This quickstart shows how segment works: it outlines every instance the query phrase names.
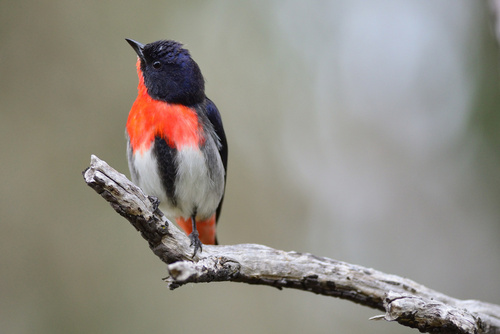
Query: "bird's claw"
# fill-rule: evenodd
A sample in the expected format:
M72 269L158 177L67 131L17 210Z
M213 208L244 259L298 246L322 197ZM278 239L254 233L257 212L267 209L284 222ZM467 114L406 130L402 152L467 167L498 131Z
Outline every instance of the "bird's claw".
M190 246L194 247L193 257L195 256L198 251L202 252L202 244L199 238L199 234L197 230L194 230L190 235L189 233L189 238L191 241L191 242Z
M153 207L153 212L157 210L159 206L160 202L158 198L154 196L148 196L148 198L150 201Z

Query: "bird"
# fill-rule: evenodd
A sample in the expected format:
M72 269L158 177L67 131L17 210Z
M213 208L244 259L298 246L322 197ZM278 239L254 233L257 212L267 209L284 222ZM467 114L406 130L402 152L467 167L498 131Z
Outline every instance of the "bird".
M137 97L130 110L126 124L127 158L132 180L148 195L160 202L167 216L174 219L189 237L194 257L198 251L202 252L202 244L218 244L216 234L216 225L220 215L225 192L228 155L228 147L221 116L217 107L205 94L205 80L198 65L193 59L189 51L179 42L172 40L161 40L144 45L132 39L126 39L137 55L136 67L139 80Z

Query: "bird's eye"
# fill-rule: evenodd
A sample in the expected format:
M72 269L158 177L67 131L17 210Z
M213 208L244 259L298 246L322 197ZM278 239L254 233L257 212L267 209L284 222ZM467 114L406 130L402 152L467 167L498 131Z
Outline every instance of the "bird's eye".
M156 61L152 64L153 68L157 69L161 68L161 63L160 61Z

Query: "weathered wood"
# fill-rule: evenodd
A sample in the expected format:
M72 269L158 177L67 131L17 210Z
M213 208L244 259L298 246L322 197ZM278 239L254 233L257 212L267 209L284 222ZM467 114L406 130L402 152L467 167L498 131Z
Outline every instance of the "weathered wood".
M215 246L207 245L193 257L188 237L169 221L158 208L157 200L146 195L122 174L119 173L97 157L92 155L90 167L83 172L86 183L108 201L114 209L134 226L148 242L151 249L163 262L167 263L168 277L164 279L170 288L174 289L188 283L194 283L218 281L229 281L272 286L278 288L292 288L345 299L383 311L384 315L372 317L374 320L383 319L418 329L423 332L458 333L500 333L500 306L472 300L465 301L452 298L408 279L340 261L304 253L287 252L256 244L224 245Z

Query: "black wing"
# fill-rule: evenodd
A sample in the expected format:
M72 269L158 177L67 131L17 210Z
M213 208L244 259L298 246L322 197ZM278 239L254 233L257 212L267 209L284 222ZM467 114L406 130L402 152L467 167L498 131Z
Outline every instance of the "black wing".
M214 129L216 134L219 138L220 142L218 149L223 165L224 169L224 180L226 184L227 167L228 155L228 147L226 138L220 114L216 106L211 100L207 98L206 111L207 116ZM219 218L222 206L224 195L223 196L216 211L216 221Z

